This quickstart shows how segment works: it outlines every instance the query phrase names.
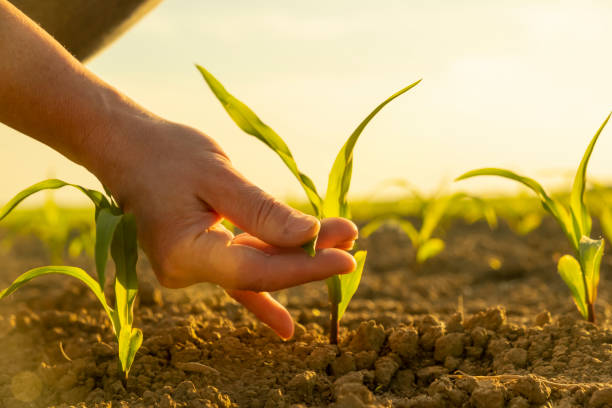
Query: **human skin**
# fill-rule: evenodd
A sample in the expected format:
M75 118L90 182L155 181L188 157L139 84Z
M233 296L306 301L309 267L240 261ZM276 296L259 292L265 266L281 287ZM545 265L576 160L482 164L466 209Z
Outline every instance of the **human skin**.
M49 146L90 171L114 194L124 211L133 213L137 221L139 241L147 255L161 284L171 288L180 288L199 282L211 282L219 285L283 338L293 335L293 321L287 310L270 296L268 292L353 271L356 262L348 252L357 236L357 228L350 221L339 218L325 219L321 222L278 201L251 183L233 167L228 157L214 140L196 129L168 121L146 110L91 73L45 32L5 0L0 0L0 121ZM299 247L319 234L317 255L311 258ZM236 237L219 223L224 217L246 232Z

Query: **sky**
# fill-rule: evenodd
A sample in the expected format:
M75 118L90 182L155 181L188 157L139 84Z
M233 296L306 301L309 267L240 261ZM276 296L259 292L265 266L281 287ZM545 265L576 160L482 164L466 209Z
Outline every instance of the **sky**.
M475 167L506 167L541 180L549 188L561 186L575 169L589 141L612 107L612 1L407 1L246 1L218 2L195 0L165 0L125 35L87 63L88 68L146 108L166 118L194 126L218 140L237 168L252 181L279 198L304 198L298 183L275 155L258 140L241 132L226 114L193 65L202 64L288 143L301 170L313 179L321 192L325 189L328 174L336 154L356 126L379 103L400 88L422 78L422 83L387 106L364 131L355 149L352 196L369 196L384 180L403 178L425 191L436 191L440 186L467 191L520 191L513 183L488 177L452 184L454 177ZM4 202L23 187L50 176L96 188L95 177L46 147L5 127L0 127L0 202ZM612 180L612 125L601 135L588 171L595 180ZM63 192L56 197L66 203L85 203L78 194Z

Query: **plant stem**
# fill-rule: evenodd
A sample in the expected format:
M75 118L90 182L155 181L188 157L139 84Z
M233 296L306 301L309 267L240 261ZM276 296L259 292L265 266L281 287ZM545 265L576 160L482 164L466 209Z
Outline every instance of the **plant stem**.
M588 308L588 313L587 320L592 323L595 323L595 316L594 303L592 302L588 302L587 306Z
M592 322L590 323L595 323L595 316L594 303L592 299L589 299L589 293L585 271L584 273L583 261L580 257L579 251L577 251L578 259L580 259L580 263L585 294L587 306L587 321Z
M330 327L329 338L330 344L338 344L339 318L338 320L339 304L336 302L332 301L330 305L331 306L330 317Z

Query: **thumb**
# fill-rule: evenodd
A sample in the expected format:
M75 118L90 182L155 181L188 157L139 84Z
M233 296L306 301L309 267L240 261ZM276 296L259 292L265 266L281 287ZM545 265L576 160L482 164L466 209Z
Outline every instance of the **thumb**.
M282 247L295 247L303 244L314 238L319 233L320 223L318 219L294 209L274 198L247 180L227 161L221 164L220 168L216 169L219 173L207 180L203 200L222 216L244 231L270 244Z

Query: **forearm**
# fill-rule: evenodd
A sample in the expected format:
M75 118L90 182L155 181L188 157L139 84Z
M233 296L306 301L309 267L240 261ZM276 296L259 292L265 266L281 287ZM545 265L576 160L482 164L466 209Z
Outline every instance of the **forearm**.
M110 138L116 137L111 130L120 120L132 118L136 120L149 118L150 114L123 96L86 69L49 35L5 0L0 0L0 121L17 130L34 138L60 152L70 159L86 167L95 173L99 173L103 167L103 162L111 144L116 145Z

